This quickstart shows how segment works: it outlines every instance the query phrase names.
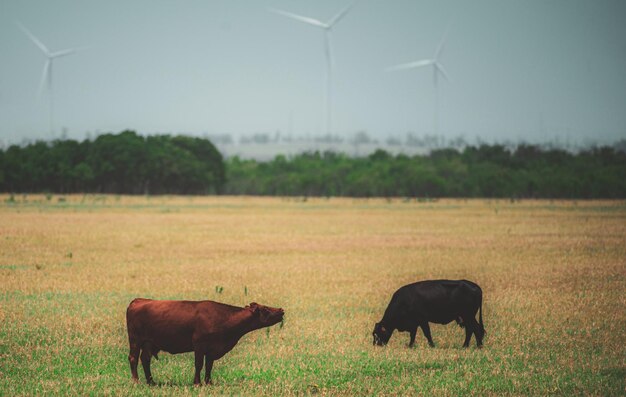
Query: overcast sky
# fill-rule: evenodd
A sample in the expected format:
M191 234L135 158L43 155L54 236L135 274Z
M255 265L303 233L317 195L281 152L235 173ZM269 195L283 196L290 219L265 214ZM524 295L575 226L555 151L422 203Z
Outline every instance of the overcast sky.
M28 139L59 137L64 128L69 138L84 139L87 133L116 132L129 128L141 133L244 134L260 132L325 135L326 67L323 30L267 11L272 7L326 21L352 0L213 0L191 1L123 0L0 0L0 141L6 144ZM362 0L332 29L334 63L332 133L346 138L361 129L376 137L432 134L435 129L436 96L431 68L386 72L387 66L432 57L449 22L449 35L440 59L452 81L439 80L439 133L446 136L520 141L562 140L611 142L626 137L626 0L476 0L470 1ZM18 19L52 51L85 45L91 48L53 61L54 131L51 135L49 91L36 96L46 57L15 24Z

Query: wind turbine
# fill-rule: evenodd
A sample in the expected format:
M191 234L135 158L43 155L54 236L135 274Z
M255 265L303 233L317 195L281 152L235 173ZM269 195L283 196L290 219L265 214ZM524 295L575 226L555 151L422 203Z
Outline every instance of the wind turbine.
M435 106L434 127L435 133L438 137L439 132L438 129L439 98L438 85L438 76L440 73L442 77L450 83L451 81L448 74L440 61L440 57L446 42L446 40L450 25L448 25L438 45L432 58L426 59L400 64L387 68L386 71L396 71L419 68L430 66L433 66L433 80L435 91Z
M278 9L270 8L269 11L316 27L324 30L325 38L325 53L327 62L326 101L326 131L330 136L331 130L332 88L332 74L333 64L334 64L332 55L331 34L333 28L351 9L357 2L359 0L355 0L337 13L327 22L323 22L317 19L292 13L290 12Z
M43 69L38 91L38 97L40 97L44 86L47 82L50 104L50 134L53 135L53 96L52 73L52 69L53 61L57 58L69 55L78 51L87 49L89 47L79 47L69 48L53 52L52 52L32 33L22 24L18 21L15 21L17 25L24 33L43 53L46 58Z

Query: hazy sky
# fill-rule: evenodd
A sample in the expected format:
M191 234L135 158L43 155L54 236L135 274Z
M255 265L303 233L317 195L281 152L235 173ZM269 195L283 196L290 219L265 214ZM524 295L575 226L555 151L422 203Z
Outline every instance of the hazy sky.
M200 1L96 0L0 0L0 142L17 143L24 139L49 138L49 91L36 97L45 57L14 23L18 19L52 51L86 45L91 49L54 60L53 78L55 138L65 129L69 138L84 139L87 132L116 132L128 128L144 133L166 132L200 134L274 132L319 135L325 133L325 75L323 30L268 12L269 6L327 21L351 0L204 0ZM439 80L440 133L447 137L462 135L471 138L541 141L545 139L611 141L626 137L626 0L474 0L470 1L362 0L333 28L334 76L333 134L347 137L362 129L377 137L431 134L434 130L435 96L432 71L428 68L386 73L386 67L432 56L447 25L451 21L447 43L440 58L452 81Z

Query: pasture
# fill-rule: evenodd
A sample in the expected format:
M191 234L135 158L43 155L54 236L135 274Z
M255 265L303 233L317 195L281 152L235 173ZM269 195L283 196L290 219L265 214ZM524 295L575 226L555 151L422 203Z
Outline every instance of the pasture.
M414 394L455 395L623 395L626 391L626 202L619 201L523 201L496 200L308 199L233 197L171 197L0 195L0 395L273 395L403 395ZM163 352L151 367L157 386L150 386L131 383L124 312L129 302L137 296L161 299L209 299L242 306L254 301L286 309L285 324L247 334L231 352L214 364L213 386L193 387L193 354L169 355ZM465 332L455 325L430 325L436 346L430 349L420 331L414 348L408 349L409 333L394 333L387 347L372 347L372 331L397 287L420 279L467 278L478 283L484 291L485 348L461 349Z

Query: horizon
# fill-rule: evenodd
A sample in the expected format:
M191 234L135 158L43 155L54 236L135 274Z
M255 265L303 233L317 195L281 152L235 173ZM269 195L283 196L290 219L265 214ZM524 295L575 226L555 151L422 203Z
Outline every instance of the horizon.
M217 135L162 132L151 134L143 134L130 128L122 131L89 133L82 138L62 136L51 140L45 139L23 139L18 143L7 144L0 140L0 151L6 150L11 146L23 147L39 142L50 144L57 141L71 140L79 142L93 142L101 135L117 135L128 130L142 137L155 136L183 136L207 139L215 146L225 159L237 157L243 160L253 160L261 162L271 161L280 155L290 158L308 153L333 153L342 154L353 158L369 156L377 151L382 150L392 155L429 156L432 151L453 149L461 152L466 148L477 148L483 145L495 147L500 146L512 152L525 145L538 147L543 150L560 150L574 154L591 149L607 147L626 152L626 138L620 138L613 141L600 142L591 140L572 141L558 139L533 142L526 140L484 140L479 137L469 140L462 136L453 137L448 139L426 134L421 136L407 133L404 138L395 136L380 140L361 130L345 138L337 135L303 136L286 136L279 133L259 133L244 135L221 134Z

